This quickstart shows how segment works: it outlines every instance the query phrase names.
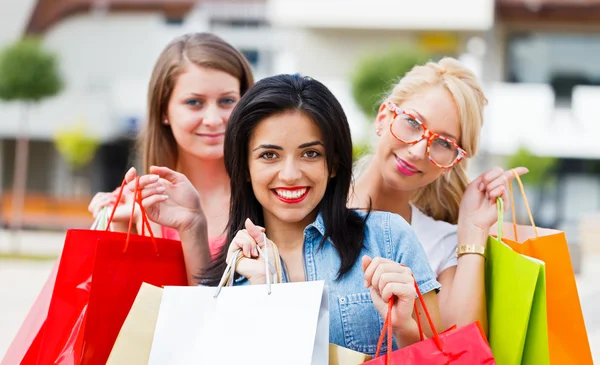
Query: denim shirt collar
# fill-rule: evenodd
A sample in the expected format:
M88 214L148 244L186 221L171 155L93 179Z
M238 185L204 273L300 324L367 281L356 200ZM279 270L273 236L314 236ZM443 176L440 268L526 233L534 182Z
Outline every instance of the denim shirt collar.
M312 236L315 235L320 235L321 237L325 236L325 231L326 231L324 222L321 211L319 212L314 222L309 225L304 229L304 233L306 237Z

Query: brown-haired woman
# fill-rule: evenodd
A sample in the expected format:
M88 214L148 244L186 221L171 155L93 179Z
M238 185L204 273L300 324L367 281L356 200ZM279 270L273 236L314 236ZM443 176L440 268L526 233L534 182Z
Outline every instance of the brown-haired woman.
M206 220L210 252L217 252L223 243L223 233L227 223L230 194L230 186L223 160L224 133L231 112L240 98L254 83L251 67L245 57L237 50L218 36L208 33L193 33L177 37L167 45L158 58L153 70L148 91L148 122L140 137L140 147L145 173L156 173L156 166L164 166L185 175L198 192L202 206L198 208ZM104 206L116 204L118 190L112 193L99 193L90 201L89 210L96 216ZM153 223L153 232L165 238L181 239L185 246L186 239L168 224L169 219L161 220L161 225ZM113 230L120 231L126 230L130 212L127 204L121 204L114 218ZM197 269L188 268L188 272L198 273ZM128 175L135 174L135 170L129 170Z

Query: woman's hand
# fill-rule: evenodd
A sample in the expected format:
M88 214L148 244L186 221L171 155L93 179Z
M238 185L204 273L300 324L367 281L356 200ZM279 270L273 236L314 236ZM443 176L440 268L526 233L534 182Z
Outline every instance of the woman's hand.
M251 284L262 284L266 283L265 261L263 257L259 257L258 246L264 253L265 241L264 228L256 225L249 218L245 222L245 229L238 231L231 243L228 250L226 261L229 265L235 252L241 249L241 254L244 258L239 263L236 268L236 272L248 279ZM274 263L275 258L272 249L268 250L270 262ZM273 247L273 242L267 239L269 246Z
M398 341L398 345L402 347L417 342L420 338L417 324L413 316L416 294L414 278L410 269L405 266L393 261L379 257L372 259L367 256L363 256L362 263L364 274L365 286L370 289L373 302L381 317L385 319L387 315L389 298L395 297L391 318L392 322L392 329Z
M120 186L112 192L100 192L95 195L88 206L88 210L96 220L102 210L106 207L111 211L117 205L112 221L111 230L119 232L127 232L129 220L131 216L131 209L133 202L133 194L128 189L124 189L123 193L119 201L116 200L119 198ZM140 209L136 209L134 219L136 219Z
M499 197L503 199L505 212L508 208L509 202L507 193L508 189L507 182L515 177L513 171L505 171L498 167L496 167L479 176L467 186L460 205L458 224L458 232L463 235L466 239L465 241L459 239L459 242L466 242L472 240L466 237L478 236L487 237L490 227L497 222L498 218L496 199ZM514 169L517 174L522 175L527 173L528 169L524 167L518 167Z
M175 229L178 231L189 229L194 226L199 221L205 221L205 215L201 206L199 194L184 174L182 174L165 167L156 167L154 166L150 168L151 174L141 176L138 187L141 191L142 203L147 215L148 219L158 224ZM131 168L126 175L127 188L131 193L135 192L136 178L136 172L135 168Z

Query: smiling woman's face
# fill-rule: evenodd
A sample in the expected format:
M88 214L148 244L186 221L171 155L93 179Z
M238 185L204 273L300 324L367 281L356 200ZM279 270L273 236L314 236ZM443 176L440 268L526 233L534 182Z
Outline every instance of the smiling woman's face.
M447 169L432 164L427 155L427 137L419 142L411 145L398 140L390 131L390 127L394 120L394 115L386 108L381 108L377 118L377 129L380 136L374 160L379 166L384 180L388 185L403 191L414 191L428 185L440 177ZM421 120L428 130L443 136L459 144L461 136L461 126L457 108L451 95L444 87L433 87L416 94L398 106L402 109L416 116ZM402 115L397 118L408 118Z
M183 73L178 77L169 101L167 115L163 117L163 122L169 123L178 146L179 155L186 154L199 159L223 159L223 152L224 134L229 117L234 107L240 99L240 81L232 75L219 70L189 64Z
M272 116L260 122L253 131L249 143L249 170L252 187L256 198L262 206L266 225L297 223L308 225L316 218L317 208L325 193L329 179L323 139L321 131L317 124L303 113L291 112Z

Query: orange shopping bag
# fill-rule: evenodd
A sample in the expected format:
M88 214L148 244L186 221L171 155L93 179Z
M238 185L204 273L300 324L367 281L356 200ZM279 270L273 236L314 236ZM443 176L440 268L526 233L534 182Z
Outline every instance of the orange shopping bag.
M561 231L552 229L540 228L536 226L525 194L524 187L517 173L514 174L519 185L531 224L531 226L515 224L514 198L512 184L509 184L512 209L513 223L505 223L506 227L513 226L512 232L505 232L502 241L519 253L546 262L547 301L548 333L550 364L566 364L591 365L593 362L572 266L565 234Z

